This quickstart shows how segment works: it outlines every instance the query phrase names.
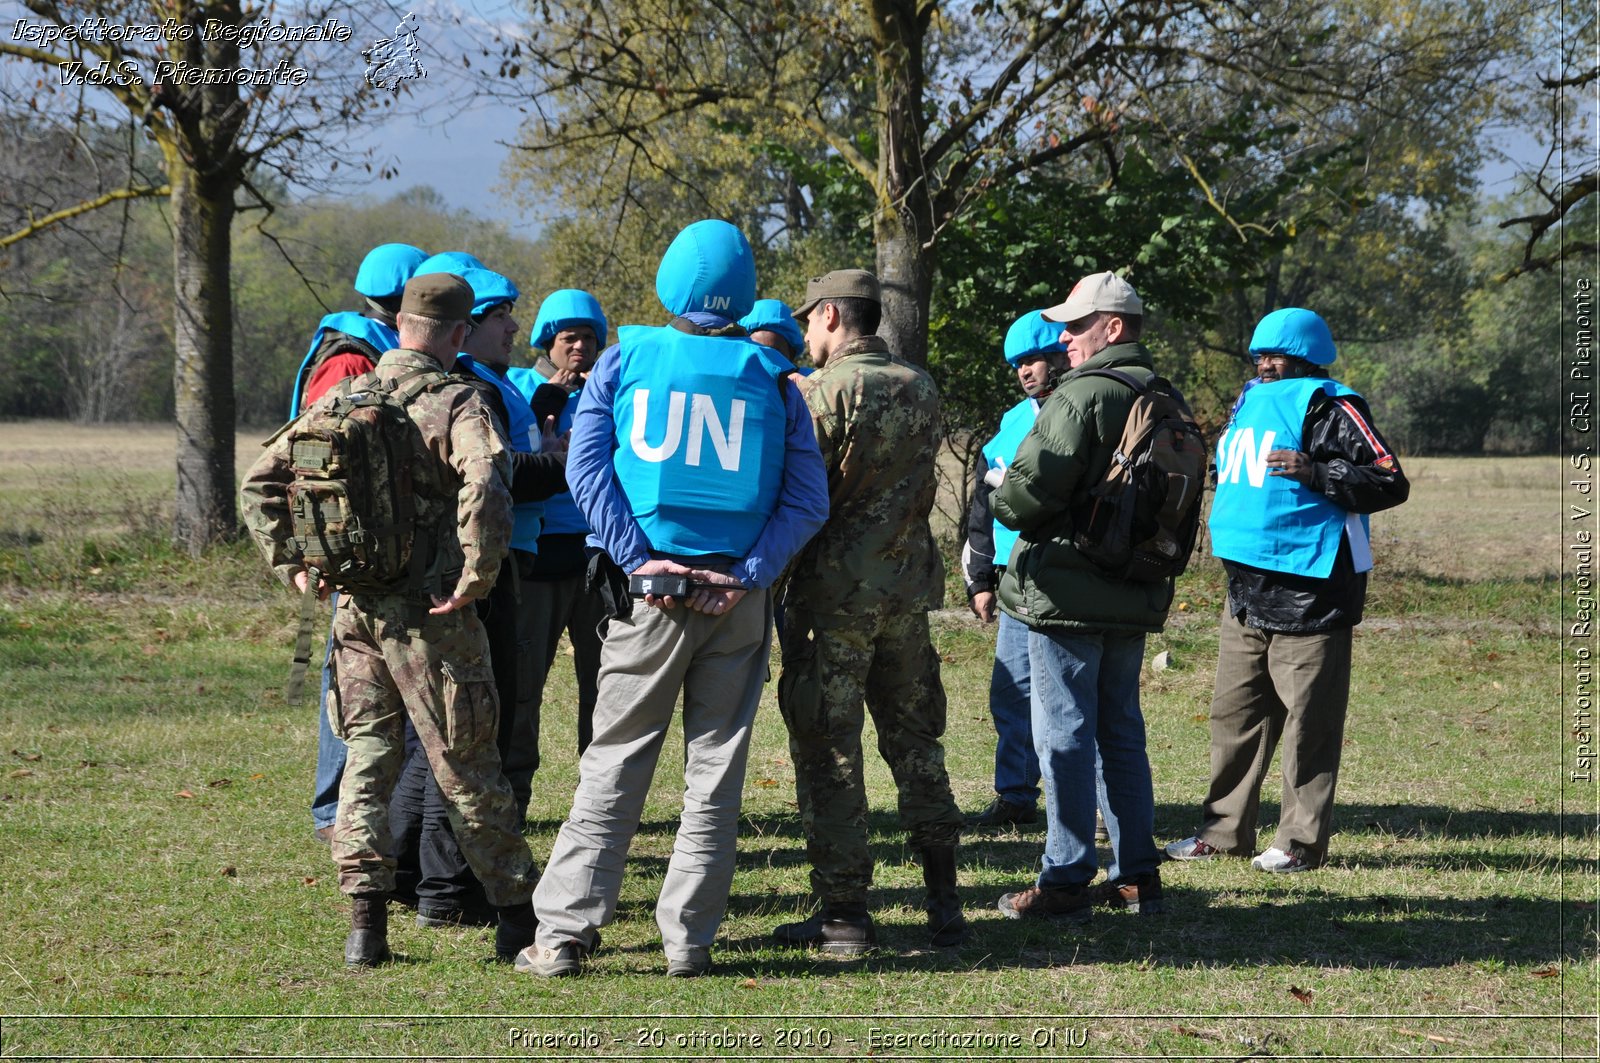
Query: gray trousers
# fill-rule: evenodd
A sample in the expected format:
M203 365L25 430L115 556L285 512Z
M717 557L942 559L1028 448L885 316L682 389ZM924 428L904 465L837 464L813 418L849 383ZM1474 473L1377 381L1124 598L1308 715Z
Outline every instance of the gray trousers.
M1281 737L1282 810L1272 846L1285 851L1300 847L1313 867L1324 861L1332 826L1334 799L1348 703L1352 628L1305 634L1272 633L1249 627L1225 610L1220 625L1219 654L1210 722L1211 779L1199 837L1223 851L1246 856L1255 852L1261 788Z
M592 946L595 932L614 918L627 853L638 826L665 735L682 691L685 752L683 813L656 907L656 918L668 959L689 959L693 950L710 948L726 909L735 864L737 828L751 729L766 677L772 615L770 591L753 590L722 618L678 608L666 613L636 602L630 619L610 621L603 643L593 738L580 760L580 778L569 816L561 828L534 896L539 944L553 949L571 941Z

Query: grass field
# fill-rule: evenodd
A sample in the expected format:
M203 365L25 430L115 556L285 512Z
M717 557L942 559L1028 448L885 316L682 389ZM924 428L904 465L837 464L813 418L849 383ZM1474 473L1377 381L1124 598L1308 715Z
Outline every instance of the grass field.
M586 978L546 983L493 966L487 931L417 929L396 915L390 937L400 962L372 971L346 971L339 959L348 916L325 849L311 839L306 808L316 738L315 705L283 703L294 607L242 544L193 563L164 547L172 429L8 424L0 426L0 823L0 1058L918 1058L1596 1058L1596 789L1565 784L1557 607L1561 519L1556 458L1412 461L1413 501L1373 521L1378 558L1367 622L1360 629L1332 863L1318 873L1282 878L1252 873L1242 861L1165 867L1170 913L1161 919L1102 912L1082 930L1008 922L993 906L999 894L1029 882L1044 836L1033 829L969 837L961 849L960 883L974 935L961 949L928 949L919 910L920 874L898 831L887 770L869 758L881 952L863 961L836 961L768 946L770 927L807 910L807 876L783 729L769 685L747 775L738 872L711 979L667 981L651 910L678 818L681 758L665 755L629 866L619 916ZM1144 692L1161 843L1193 831L1208 775L1206 716L1222 587L1216 562L1202 560L1181 581L1172 623L1148 648L1172 653L1172 669L1146 673ZM993 633L953 607L935 618L950 704L949 767L962 806L977 809L989 793L993 737L985 704ZM571 672L558 663L547 699L528 841L543 861L576 781Z

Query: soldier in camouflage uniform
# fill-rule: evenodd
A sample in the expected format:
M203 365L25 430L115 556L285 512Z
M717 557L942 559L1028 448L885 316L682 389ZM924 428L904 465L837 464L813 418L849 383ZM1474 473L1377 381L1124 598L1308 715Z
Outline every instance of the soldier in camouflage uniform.
M881 752L896 779L901 818L923 862L929 925L935 945L957 945L967 934L955 882L955 849L963 821L951 792L940 739L946 726L946 702L926 615L943 601L943 567L927 521L934 497L939 408L935 386L928 374L895 356L876 332L881 308L878 280L863 270L839 270L811 280L795 317L805 323L807 344L818 369L801 383L828 473L830 518L797 558L788 576L779 705L789 731L800 807L820 910L808 920L776 927L774 937L789 945L817 945L838 955L868 950L876 938L866 902L872 876L862 752L863 702L874 718Z
M518 828L511 790L502 773L496 742L499 710L484 627L469 604L488 593L506 554L512 525L507 455L486 406L468 384L441 383L422 392L406 407L418 435L414 474L417 543L432 542L426 591L415 595L350 595L340 607L333 630L335 682L329 708L333 728L349 749L332 845L342 891L352 897L352 929L345 948L346 964L369 966L387 961L385 896L395 884L387 805L404 759L404 719L409 717L432 764L462 849L500 915L496 951L507 960L532 940L532 859ZM464 280L433 273L407 283L399 317L400 348L384 353L373 373L385 383L450 368L465 336L474 293ZM247 526L281 581L303 591L309 574L294 542L286 489L294 479L287 432L280 432L245 476L242 498Z

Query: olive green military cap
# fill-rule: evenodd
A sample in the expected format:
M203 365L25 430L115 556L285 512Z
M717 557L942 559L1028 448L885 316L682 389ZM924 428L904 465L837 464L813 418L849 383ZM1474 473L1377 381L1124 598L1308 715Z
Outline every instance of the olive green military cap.
M832 271L808 280L803 302L793 313L794 319L803 320L820 303L830 299L852 298L881 303L881 291L878 279L870 272L858 269L843 269Z
M403 313L425 317L444 322L464 322L469 319L475 300L474 290L462 277L448 273L429 273L414 277L405 284L400 310Z

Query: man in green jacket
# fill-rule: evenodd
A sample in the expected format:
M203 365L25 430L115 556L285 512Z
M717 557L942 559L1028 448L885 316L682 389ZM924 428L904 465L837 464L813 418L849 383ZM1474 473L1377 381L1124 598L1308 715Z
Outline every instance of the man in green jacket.
M1109 466L1136 396L1129 386L1089 370L1116 369L1143 380L1155 374L1150 352L1137 341L1142 325L1142 302L1128 282L1107 271L1082 279L1062 303L1043 312L1047 320L1064 322L1070 372L1042 408L992 499L995 518L1021 535L1000 585L1001 609L1028 626L1032 727L1041 769L1048 825L1042 869L1034 886L1000 897L999 909L1010 918L1057 918L1086 923L1096 902L1155 914L1163 907L1153 830L1153 795L1138 688L1146 633L1162 630L1172 598L1172 581L1137 582L1116 578L1079 552L1072 540L1075 517ZM1096 804L1104 810L1112 854L1107 881L1091 889L1097 870L1094 836Z

